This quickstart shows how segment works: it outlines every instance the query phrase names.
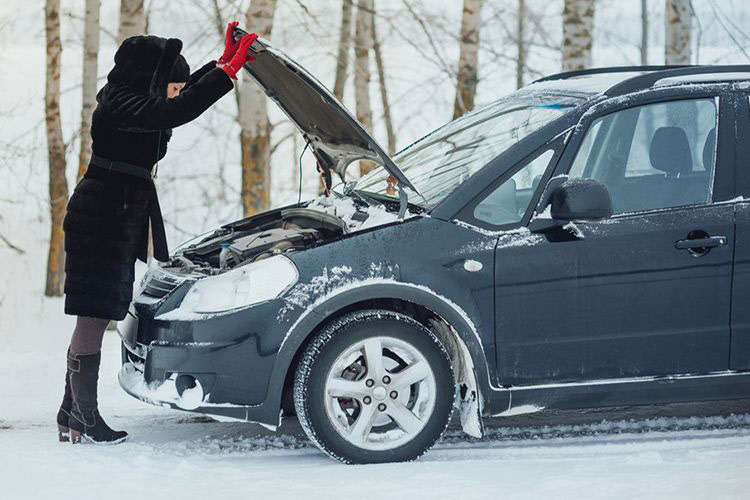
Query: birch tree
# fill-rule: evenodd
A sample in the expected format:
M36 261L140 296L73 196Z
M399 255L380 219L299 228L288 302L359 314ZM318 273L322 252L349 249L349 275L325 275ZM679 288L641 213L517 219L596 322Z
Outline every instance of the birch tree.
M526 9L525 0L518 0L517 22L516 31L516 87L521 88L524 84L524 74L526 63L525 25Z
M352 0L342 0L342 15L338 46L336 72L333 92L337 99L341 101L343 97L348 68L348 64L351 44L352 18Z
M241 71L243 76L238 98L238 118L240 130L242 174L241 185L241 197L244 215L249 216L267 210L270 206L270 191L271 179L270 158L271 154L270 141L271 128L269 123L266 94L250 77L246 71ZM252 0L246 13L246 30L270 39L277 2L276 0Z
M119 44L125 39L132 36L146 34L147 17L144 7L144 0L121 0L120 7L120 12L118 34L117 38Z
M373 0L358 0L355 40L355 72L354 77L356 118L368 132L372 132L372 115L369 92L370 74L369 56L372 43L372 34ZM367 160L360 162L360 175L364 175L374 168L374 162Z
M82 102L81 121L79 162L77 178L81 178L85 172L90 159L91 149L91 137L90 133L92 112L96 104L97 79L98 59L100 35L100 0L86 0L85 6L83 60L82 93Z
M458 68L456 94L454 105L453 117L456 118L473 109L474 99L476 91L479 38L479 33L481 22L481 14L482 0L464 0L460 36L460 51Z
M640 55L640 64L644 66L648 64L648 52L649 40L648 36L649 28L648 0L641 0L641 32Z
M46 0L45 7L46 65L45 116L48 154L50 211L51 227L48 255L45 292L45 296L59 296L63 294L64 284L64 265L65 259L63 230L62 225L68 198L68 189L65 173L65 145L63 139L60 112L60 79L62 46L60 36L60 0Z
M387 147L389 155L394 155L396 148L396 142L387 88L387 82L381 48L377 33L377 29L376 25L375 16L372 16L372 28L373 50L378 76L379 88L383 110L383 116L386 128L387 138Z
M563 36L562 59L562 71L568 71L580 70L590 67L592 63L591 52L595 0L565 0L563 11Z
M690 64L691 60L691 26L692 18L691 13L690 0L666 0L665 9L665 61L667 65L673 65Z

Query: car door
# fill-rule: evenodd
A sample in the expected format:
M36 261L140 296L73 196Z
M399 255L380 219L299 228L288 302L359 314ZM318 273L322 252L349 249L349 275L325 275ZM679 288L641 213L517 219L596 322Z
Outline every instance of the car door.
M732 124L719 119L719 96L688 96L632 106L586 118L566 149L554 173L596 179L609 187L615 215L599 222L577 222L543 235L526 232L501 235L495 253L496 335L499 382L508 386L709 372L727 369L730 337L729 325L734 235L734 210L732 204L714 202L720 198L713 189L726 154L716 152L717 135L734 133Z
M737 83L740 90L735 108L737 112L737 128L738 138L736 142L737 168L737 178L735 208L736 233L731 326L731 345L730 370L750 370L750 309L746 300L750 295L750 105L750 82Z

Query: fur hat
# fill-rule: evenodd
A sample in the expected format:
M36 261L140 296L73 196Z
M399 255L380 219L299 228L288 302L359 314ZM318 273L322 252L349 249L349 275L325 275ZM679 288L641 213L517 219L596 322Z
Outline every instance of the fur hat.
M167 39L155 36L140 35L125 39L118 49L115 55L115 65L108 75L108 83L127 85L140 92L162 97L166 96L166 87L169 82L186 82L190 74L190 68L184 57L180 55L182 43L179 39Z

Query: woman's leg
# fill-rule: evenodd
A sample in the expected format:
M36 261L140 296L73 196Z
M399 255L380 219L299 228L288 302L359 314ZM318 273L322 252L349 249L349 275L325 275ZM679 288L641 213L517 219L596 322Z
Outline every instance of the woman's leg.
M68 357L68 374L73 402L69 420L70 435L73 443L79 443L84 436L87 440L97 443L108 443L121 442L127 437L127 433L114 431L105 423L98 411L97 394L98 376L101 357L101 348L103 335L109 320L97 318L79 316L76 325L71 341Z
M109 320L97 318L78 316L76 324L71 340L67 355L68 359L72 354L85 354L96 353L101 350L103 335ZM58 427L58 438L60 442L65 442L69 441L69 422L73 405L73 400L70 382L70 371L66 370L65 388L63 400L57 415L56 419Z
M70 350L71 354L91 354L99 352L101 349L104 332L110 320L83 316L78 316L75 328L71 339Z

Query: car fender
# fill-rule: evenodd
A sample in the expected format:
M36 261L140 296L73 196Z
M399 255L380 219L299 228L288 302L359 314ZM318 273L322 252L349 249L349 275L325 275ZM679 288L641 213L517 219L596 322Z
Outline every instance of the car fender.
M322 297L306 308L289 330L282 342L272 371L266 403L280 405L285 379L295 356L308 338L329 318L347 307L370 300L385 299L398 299L424 307L442 318L456 333L468 352L473 366L474 377L478 391L478 411L482 411L484 404L481 398L490 393L491 387L487 362L478 331L469 317L461 308L449 299L422 285L402 282L385 278L372 278L339 287Z

